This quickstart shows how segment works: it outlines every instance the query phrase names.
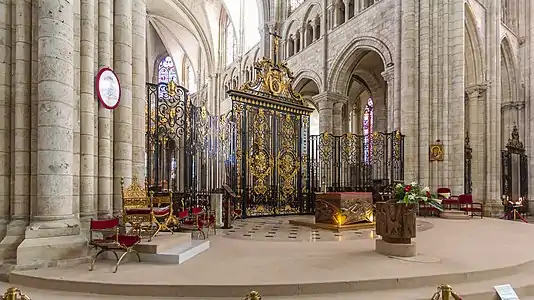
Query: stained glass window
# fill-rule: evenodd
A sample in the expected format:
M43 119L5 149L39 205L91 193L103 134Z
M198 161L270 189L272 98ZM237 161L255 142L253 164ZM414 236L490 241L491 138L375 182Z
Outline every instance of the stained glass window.
M167 83L171 80L178 84L178 80L175 66L173 61L171 57L170 56L166 56L165 58L160 61L158 68L158 83Z
M372 137L373 131L374 111L373 109L374 107L372 98L369 98L363 114L363 123L364 145L364 162L369 163L372 157Z
M227 65L231 64L234 60L235 48L235 39L234 30L233 26L231 22L228 22L228 23L225 30L226 30L226 63Z

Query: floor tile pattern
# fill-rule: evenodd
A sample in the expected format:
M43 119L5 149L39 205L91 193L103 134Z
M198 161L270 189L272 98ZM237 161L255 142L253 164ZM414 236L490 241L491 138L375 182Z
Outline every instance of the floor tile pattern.
M222 230L222 236L228 238L247 240L287 242L310 242L333 241L341 241L363 239L374 239L376 236L374 229L366 229L346 231L337 233L328 230L308 228L308 227L292 225L288 221L292 219L306 219L313 220L313 216L283 216L279 217L272 217L252 218L234 221L232 229L226 230ZM417 231L423 231L431 229L434 226L429 222L421 220L417 220Z

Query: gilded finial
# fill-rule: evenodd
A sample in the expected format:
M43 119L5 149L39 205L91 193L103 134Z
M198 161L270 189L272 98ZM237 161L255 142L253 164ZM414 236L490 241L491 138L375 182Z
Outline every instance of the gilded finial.
M8 288L4 295L3 300L32 300L26 295L22 294L21 290L17 289L19 288L12 287L10 288Z
M255 291L251 291L250 293L245 296L244 300L260 300L262 299L261 295L257 292Z

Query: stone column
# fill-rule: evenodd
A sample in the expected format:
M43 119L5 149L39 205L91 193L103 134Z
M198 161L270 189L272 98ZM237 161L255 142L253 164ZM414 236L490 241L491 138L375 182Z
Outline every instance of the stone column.
M392 132L395 130L394 125L394 117L395 113L400 113L400 107L395 107L396 102L394 100L394 93L395 89L394 80L394 67L389 67L383 72L381 74L385 82L386 82L387 94L385 102L386 102L387 124L387 132Z
M11 0L0 0L0 57L5 57L0 62L0 238L4 239L6 226L10 216L10 194L11 188L10 184L11 168L11 89L11 80L12 82L11 71L12 64L11 57L11 36L12 20L11 15L12 9L11 4Z
M335 102L333 105L332 113L333 129L332 131L333 135L337 136L341 136L343 133L343 119L342 110L344 103L345 102Z
M487 174L486 172L487 191L485 208L489 214L496 216L502 211L501 196L501 157L502 144L501 139L501 73L500 34L501 27L500 20L500 3L496 1L490 1L488 4L488 10L486 15L488 27L486 32L487 40L487 55L493 59L488 60L487 76L488 82L486 104L487 121L486 126L487 133L486 156Z
M15 258L16 249L24 238L24 233L29 222L31 185L31 159L31 83L32 79L31 60L32 26L32 5L30 0L12 2L14 13L13 43L14 41L13 64L14 68L8 78L12 80L12 88L11 95L12 99L11 128L13 135L11 162L12 197L11 202L11 218L5 237L0 244L0 251L4 259Z
M98 195L98 214L99 218L107 218L111 217L113 209L113 191L112 162L111 158L112 152L112 142L111 111L99 104L98 115ZM98 8L99 12L98 22L99 26L98 56L99 68L111 66L111 53L112 49L111 40L111 0L99 0Z
M132 129L133 175L137 176L140 182L144 182L145 178L145 117L146 77L146 24L146 7L145 0L133 0L133 28L132 26L133 36L132 40L133 44L132 58L133 60L133 78Z
M459 194L464 192L464 172L465 168L464 159L465 117L465 109L464 105L465 89L463 76L456 76L456 74L463 74L465 67L465 57L464 40L465 28L463 0L454 0L449 2L447 9L450 12L448 18L443 21L448 23L446 35L449 43L448 49L445 53L448 57L447 69L450 80L443 83L448 86L447 97L443 100L447 102L448 113L444 120L447 125L446 129L448 133L447 138L443 141L445 146L445 166L449 165L449 186L454 194Z
M73 27L74 17L72 0L39 0L38 23L39 21L38 38L39 50L38 54L39 68L38 95L39 107L38 112L37 197L35 205L32 209L31 224L26 230L26 238L17 249L17 265L44 266L63 259L79 258L87 253L86 240L80 236L79 222L73 212L72 196L73 192L72 170L73 158L73 92L73 78L74 74L73 57Z
M485 158L486 154L486 113L485 109L486 103L486 99L485 95L486 89L486 85L474 85L466 88L467 96L467 108L469 111L468 129L470 146L472 149L471 169L472 193L474 200L480 201L484 200L484 193L486 186L486 182L485 178L486 170Z
M115 1L114 14L114 68L121 84L121 100L120 104L114 111L114 171L114 191L113 214L119 214L122 208L122 203L120 186L121 178L123 178L126 186L130 185L132 174L132 11L132 1Z
M417 40L415 11L416 9L415 0L403 0L401 14L401 49L400 56L402 73L400 77L401 84L400 97L401 117L400 120L401 132L405 134L404 145L404 178L406 182L419 181L418 154L418 147L419 143L418 134L418 116L419 112L417 104L418 102L416 90L417 79L416 58L416 50Z
M312 97L313 102L317 103L318 108L319 112L319 132L321 133L325 132L332 133L332 130L333 102L328 100L327 96L326 98L326 93L322 93Z
M94 161L95 157L94 148L94 123L95 115L94 106L95 96L94 91L95 87L94 82L95 71L94 66L94 61L95 11L94 0L81 0L80 69L80 175L80 219L82 227L87 227L91 218L95 217L94 196L95 185L94 178Z

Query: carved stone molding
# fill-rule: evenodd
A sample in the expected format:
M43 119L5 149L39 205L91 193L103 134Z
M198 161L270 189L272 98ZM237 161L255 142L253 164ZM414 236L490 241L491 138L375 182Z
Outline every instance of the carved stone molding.
M476 84L478 85L474 85L467 87L466 87L465 91L466 95L466 99L464 100L468 101L470 100L473 101L484 100L483 97L484 96L487 89L487 85L485 84Z
M386 82L392 82L394 78L394 67L388 67L386 70L381 73L381 75Z
M501 109L504 110L521 110L525 108L525 104L524 101L511 101L509 102L505 102L501 104Z

